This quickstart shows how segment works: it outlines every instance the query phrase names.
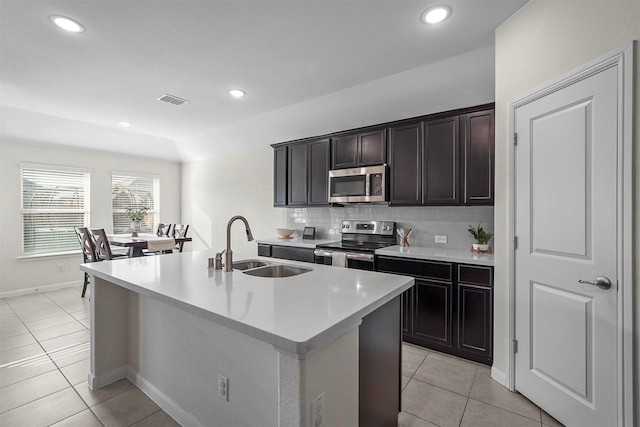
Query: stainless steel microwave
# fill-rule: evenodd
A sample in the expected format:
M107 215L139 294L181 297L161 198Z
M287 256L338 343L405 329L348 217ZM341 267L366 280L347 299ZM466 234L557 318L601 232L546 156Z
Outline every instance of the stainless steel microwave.
M387 169L386 165L378 166L333 170L329 171L329 192L328 197L330 203L348 203L387 202L386 187L386 177Z

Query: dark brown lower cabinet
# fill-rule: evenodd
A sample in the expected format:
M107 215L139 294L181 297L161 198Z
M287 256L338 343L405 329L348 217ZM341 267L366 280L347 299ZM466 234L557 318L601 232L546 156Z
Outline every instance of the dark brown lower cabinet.
M453 283L429 281L416 279L414 287L414 294L412 327L413 331L412 336L418 339L433 343L440 346L446 346L447 348L452 346L452 305Z
M457 326L458 324L456 349L461 352L481 355L485 355L490 352L492 344L490 340L492 336L492 320L490 315L491 311L492 289L488 287L457 283Z
M378 256L376 262L378 271L409 275L415 278L415 286L401 295L403 312L401 317L403 337L404 341L492 366L493 320L493 267Z

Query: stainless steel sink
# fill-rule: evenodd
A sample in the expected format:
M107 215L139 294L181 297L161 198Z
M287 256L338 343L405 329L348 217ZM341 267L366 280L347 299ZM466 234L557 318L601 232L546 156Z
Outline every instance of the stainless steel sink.
M288 265L276 264L265 266L244 271L242 272L245 274L258 277L275 278L281 278L295 276L314 270L311 268L307 268Z
M268 263L260 260L250 259L249 260L245 260L234 262L232 265L233 269L242 271L252 269L269 265Z

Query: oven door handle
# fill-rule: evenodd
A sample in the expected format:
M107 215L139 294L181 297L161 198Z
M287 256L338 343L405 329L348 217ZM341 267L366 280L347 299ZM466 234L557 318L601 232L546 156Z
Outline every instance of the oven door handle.
M320 249L316 249L315 251L314 249L314 255L319 256L324 256L331 257L333 253L333 251L329 251Z
M351 260L358 260L362 261L373 262L374 260L374 256L373 254L353 253L347 253L346 255L346 259Z

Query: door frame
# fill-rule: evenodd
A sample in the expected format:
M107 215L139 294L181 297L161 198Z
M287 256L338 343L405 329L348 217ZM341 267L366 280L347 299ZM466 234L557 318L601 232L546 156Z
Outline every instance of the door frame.
M619 309L617 322L620 326L618 334L618 378L618 420L619 426L632 426L634 421L633 394L634 369L633 362L633 339L634 335L633 314L633 219L632 215L633 203L633 98L634 94L633 79L634 47L637 42L633 41L562 76L553 82L535 90L510 104L509 109L509 174L508 190L511 200L509 204L509 291L509 360L507 386L511 391L515 391L515 311L516 272L515 257L516 195L516 153L514 140L517 109L547 95L613 66L618 66L618 105L621 113L618 117L618 144L617 209L618 214L617 241L618 259L617 264L618 284L617 301Z

